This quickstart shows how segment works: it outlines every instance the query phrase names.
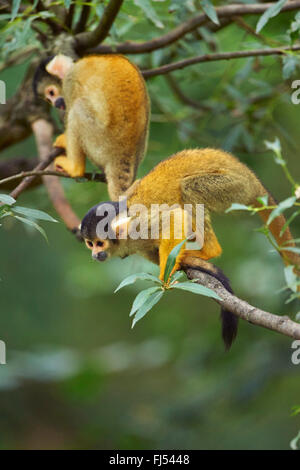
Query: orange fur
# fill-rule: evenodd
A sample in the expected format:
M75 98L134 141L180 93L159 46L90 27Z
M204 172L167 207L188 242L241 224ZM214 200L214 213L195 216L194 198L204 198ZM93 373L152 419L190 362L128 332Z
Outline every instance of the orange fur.
M144 155L147 143L150 106L144 80L138 68L126 58L118 55L88 56L81 59L72 65L69 57L58 55L47 66L48 72L53 73L57 90L57 79L63 76L62 85L62 95L66 104L65 127L65 135L66 157L58 157L54 163L59 169L65 171L74 177L84 176L85 168L85 160L86 156L98 167L104 171L108 184L108 191L111 199L116 199L127 190L134 180L138 166ZM54 145L63 144L63 138L59 138ZM46 84L44 80L44 88L46 90Z

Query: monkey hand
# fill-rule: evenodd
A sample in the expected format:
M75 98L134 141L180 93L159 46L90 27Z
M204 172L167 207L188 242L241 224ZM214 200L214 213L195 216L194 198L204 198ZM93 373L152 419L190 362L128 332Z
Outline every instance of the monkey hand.
M72 161L66 157L62 156L59 157L58 157L54 160L54 164L57 171L65 172L66 173L70 176L74 178L80 177L84 176L85 170L85 169L84 165L74 165Z
M53 145L55 147L60 147L66 149L66 135L64 134L62 134L58 136L55 141Z

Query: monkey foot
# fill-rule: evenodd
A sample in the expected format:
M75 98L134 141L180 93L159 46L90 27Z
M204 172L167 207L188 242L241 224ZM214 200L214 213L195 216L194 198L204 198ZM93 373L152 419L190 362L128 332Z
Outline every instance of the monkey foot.
M53 145L55 147L60 147L66 149L66 138L65 134L62 134L58 136L55 141Z
M85 170L84 168L80 167L75 167L71 164L67 157L57 157L54 162L55 167L57 171L61 171L66 173L70 176L74 178L80 177L84 176Z

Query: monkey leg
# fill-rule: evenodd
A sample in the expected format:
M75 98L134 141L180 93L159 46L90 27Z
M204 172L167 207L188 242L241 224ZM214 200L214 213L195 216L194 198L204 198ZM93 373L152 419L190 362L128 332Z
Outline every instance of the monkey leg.
M223 212L230 207L232 203L251 204L255 201L256 197L263 195L266 191L254 175L248 169L243 172L236 172L233 174L221 173L202 173L183 178L181 182L182 198L184 203L189 203L194 205L199 204L204 204L205 208L211 211L218 212Z
M55 146L61 146L60 143L65 144L66 152L67 153L66 157L62 156L57 157L54 162L55 167L59 171L63 171L67 173L72 177L82 177L85 172L85 155L81 147L79 140L77 136L81 134L75 134L73 130L70 136L68 132L67 135L63 134L59 136L55 143Z
M200 257L204 260L209 260L209 259L218 257L222 254L222 249L220 245L212 227L210 216L208 211L205 208L204 217L204 236L203 247L199 251ZM198 250L189 250L193 252Z
M53 145L55 147L60 147L66 149L67 145L66 139L66 135L64 134L60 134L56 139Z

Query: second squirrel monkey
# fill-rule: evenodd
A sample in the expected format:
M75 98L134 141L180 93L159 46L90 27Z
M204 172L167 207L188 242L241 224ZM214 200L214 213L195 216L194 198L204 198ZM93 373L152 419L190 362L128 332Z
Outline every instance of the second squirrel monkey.
M185 204L191 204L194 210L198 204L204 204L204 240L201 250L188 250L183 246L177 259L175 270L192 268L208 273L216 278L232 293L229 282L220 269L207 261L221 255L222 249L213 230L210 218L210 212L224 212L234 203L259 206L257 199L269 193L253 172L236 158L230 154L220 150L206 149L184 150L161 162L143 178L135 182L127 193L127 212L120 215L118 223L115 217L106 224L107 237L99 238L98 224L106 214L102 211L110 205L119 212L119 204L115 202L101 203L91 209L82 220L81 233L88 248L92 250L93 258L102 261L112 256L124 257L136 253L141 255L160 266L160 279L163 280L167 258L173 248L184 239L184 234L180 240L170 231L170 238L163 238L160 233L156 239L141 239L123 238L124 229L134 221L134 216L130 216L130 208L137 204L143 204L148 210L149 217L151 217L151 206L165 204L169 207L176 205L183 209ZM291 233L288 228L281 234L286 219L280 214L268 227L279 245L294 246ZM223 336L226 346L230 346L237 333L237 318L230 312L222 310ZM286 251L284 263L299 264L299 257L295 253ZM258 212L265 223L268 219L271 210L266 210ZM116 228L116 237L110 236L111 228ZM269 205L275 204L274 200L269 194Z
M42 62L36 72L34 79L34 88L35 94L43 97L57 108L65 110L65 133L58 137L53 145L66 148L66 157L62 156L56 158L55 165L58 170L63 170L73 177L83 176L85 172L85 161L86 155L98 167L104 171L108 185L108 192L111 199L116 199L127 190L134 180L138 166L143 157L146 150L149 123L150 105L144 79L136 66L123 56L115 55L88 56L75 62L69 57L62 55L57 55Z

